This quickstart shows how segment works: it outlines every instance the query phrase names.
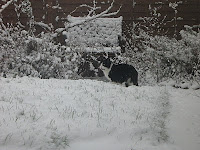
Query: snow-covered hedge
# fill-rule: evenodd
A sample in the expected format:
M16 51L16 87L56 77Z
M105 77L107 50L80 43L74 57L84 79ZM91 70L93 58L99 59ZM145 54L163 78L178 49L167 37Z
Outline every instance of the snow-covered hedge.
M98 18L89 22L70 28L69 29L68 31L64 32L64 34L66 37L66 42L68 46L74 45L82 47L108 47L118 47L118 36L121 36L122 34L122 17L118 17L120 18ZM84 17L68 17L68 21L69 21L72 23L82 20L86 20L85 19Z

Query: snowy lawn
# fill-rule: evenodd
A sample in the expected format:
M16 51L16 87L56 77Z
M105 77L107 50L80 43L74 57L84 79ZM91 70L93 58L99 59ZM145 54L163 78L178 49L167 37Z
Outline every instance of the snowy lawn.
M54 79L44 80L33 78L25 78L11 79L0 78L0 150L46 150L50 149L57 150L134 150L178 150L179 148L173 144L174 140L172 140L167 129L169 121L170 111L175 110L171 105L171 95L178 95L169 87L147 87L136 87L134 86L126 88L116 84L99 81L89 80L58 80ZM177 123L169 125L172 129Z
M171 89L167 90L171 93L170 103L171 107L170 114L169 116L170 120L168 127L168 133L173 141L177 146L178 147L180 147L180 150L200 150L200 90L195 90L187 89L189 90L171 88Z

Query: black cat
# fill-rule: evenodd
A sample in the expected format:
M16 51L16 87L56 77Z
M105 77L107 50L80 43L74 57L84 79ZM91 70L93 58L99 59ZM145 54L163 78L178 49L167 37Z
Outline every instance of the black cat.
M111 59L107 58L101 63L100 68L103 72L106 78L110 81L123 84L127 87L133 85L139 86L138 85L138 73L134 67L130 65L126 64L114 64L109 60Z

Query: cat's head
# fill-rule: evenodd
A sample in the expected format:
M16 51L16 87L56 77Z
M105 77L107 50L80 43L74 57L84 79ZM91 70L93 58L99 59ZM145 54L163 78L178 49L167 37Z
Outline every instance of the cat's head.
M103 67L110 68L112 63L110 59L111 58L107 58L103 60L101 64Z
M112 65L112 63L110 59L109 58L105 58L107 59L102 60L100 66L99 67L103 72L107 72L111 69Z

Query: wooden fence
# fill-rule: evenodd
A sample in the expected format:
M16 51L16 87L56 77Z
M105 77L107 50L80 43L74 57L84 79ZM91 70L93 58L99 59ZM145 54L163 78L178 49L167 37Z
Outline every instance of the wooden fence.
M123 31L125 32L127 31L127 27L131 27L133 22L138 23L144 23L144 20L141 18L147 17L154 18L158 18L156 29L158 25L162 30L167 31L166 34L171 35L178 34L180 30L184 28L184 25L194 26L200 24L200 0L179 0L181 1L173 0L115 0L114 6L111 11L117 11L122 5L120 12L115 17L123 16ZM33 13L35 21L46 23L52 23L55 29L63 26L63 24L66 20L66 16L70 14L73 16L85 16L88 12L86 7L77 8L82 4L93 5L93 0L30 0L33 9ZM12 4L4 10L0 15L5 23L12 23L14 24L19 21L25 26L29 17L25 14L21 13L21 16L17 15L16 11L17 11L16 7ZM101 6L101 10L104 10L109 6L112 0L96 0L96 5ZM148 22L148 18L145 21L146 26L154 26L155 20ZM0 0L0 8L5 2ZM18 0L17 3L21 3L22 0ZM97 10L97 14L100 10Z

